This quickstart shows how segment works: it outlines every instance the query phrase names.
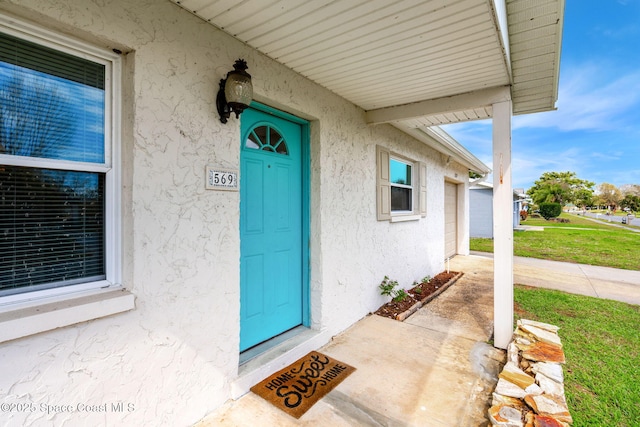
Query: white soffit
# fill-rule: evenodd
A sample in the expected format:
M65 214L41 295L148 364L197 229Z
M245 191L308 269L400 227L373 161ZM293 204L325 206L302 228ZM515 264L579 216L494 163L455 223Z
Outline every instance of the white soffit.
M511 85L515 113L543 111L556 108L558 67L564 0L326 0L170 0L259 51L368 111L404 105ZM481 104L446 112L408 117L404 126L417 127L488 118L492 115L490 104ZM498 28L505 22L505 3L508 34ZM510 40L510 46L504 46L504 40Z
M512 95L514 101L513 108L514 114L523 114L553 110L558 96L558 88L561 46L564 17L564 0L537 0L533 1L519 0L507 0L507 9L511 55L511 64L513 76Z
M323 86L365 110L368 123L390 123L408 133L437 125L492 118L492 103L511 98L515 115L556 109L564 0L228 0L169 0L291 69ZM470 157L466 162L477 170L483 167Z
M261 52L367 110L399 105L497 86L507 85L511 82L489 0L313 0L250 0L240 1L218 0L173 0L179 5Z

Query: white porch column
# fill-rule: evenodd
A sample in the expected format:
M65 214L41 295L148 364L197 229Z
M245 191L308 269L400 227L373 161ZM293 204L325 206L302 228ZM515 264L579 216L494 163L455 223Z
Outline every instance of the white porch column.
M505 350L512 338L513 328L513 221L512 217L513 203L513 198L511 172L511 127L512 101L506 101L493 104L493 224L494 246L494 346Z

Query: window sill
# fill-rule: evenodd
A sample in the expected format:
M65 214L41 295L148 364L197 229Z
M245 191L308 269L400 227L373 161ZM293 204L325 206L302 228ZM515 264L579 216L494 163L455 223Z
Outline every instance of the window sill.
M116 289L103 289L96 291L90 291L60 299L53 300L49 299L25 304L8 305L0 308L0 342L3 342L91 320L135 309L134 295L123 288Z
M392 216L390 220L393 223L397 222L414 221L420 220L421 216L422 215L402 215L400 216Z

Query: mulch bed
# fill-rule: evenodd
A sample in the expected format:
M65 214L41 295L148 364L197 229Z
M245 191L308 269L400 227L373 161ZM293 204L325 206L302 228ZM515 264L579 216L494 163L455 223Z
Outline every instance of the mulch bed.
M406 291L409 295L402 302L390 301L379 308L374 314L396 320L403 320L423 305L427 303L436 297L459 279L463 273L451 271L447 272L445 271L432 278L426 283L421 283Z

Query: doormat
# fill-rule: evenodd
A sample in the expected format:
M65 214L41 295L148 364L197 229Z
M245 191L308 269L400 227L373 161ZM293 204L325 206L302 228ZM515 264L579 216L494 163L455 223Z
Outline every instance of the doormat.
M249 389L293 417L299 418L319 400L357 369L318 352L312 351L289 366L275 373Z

